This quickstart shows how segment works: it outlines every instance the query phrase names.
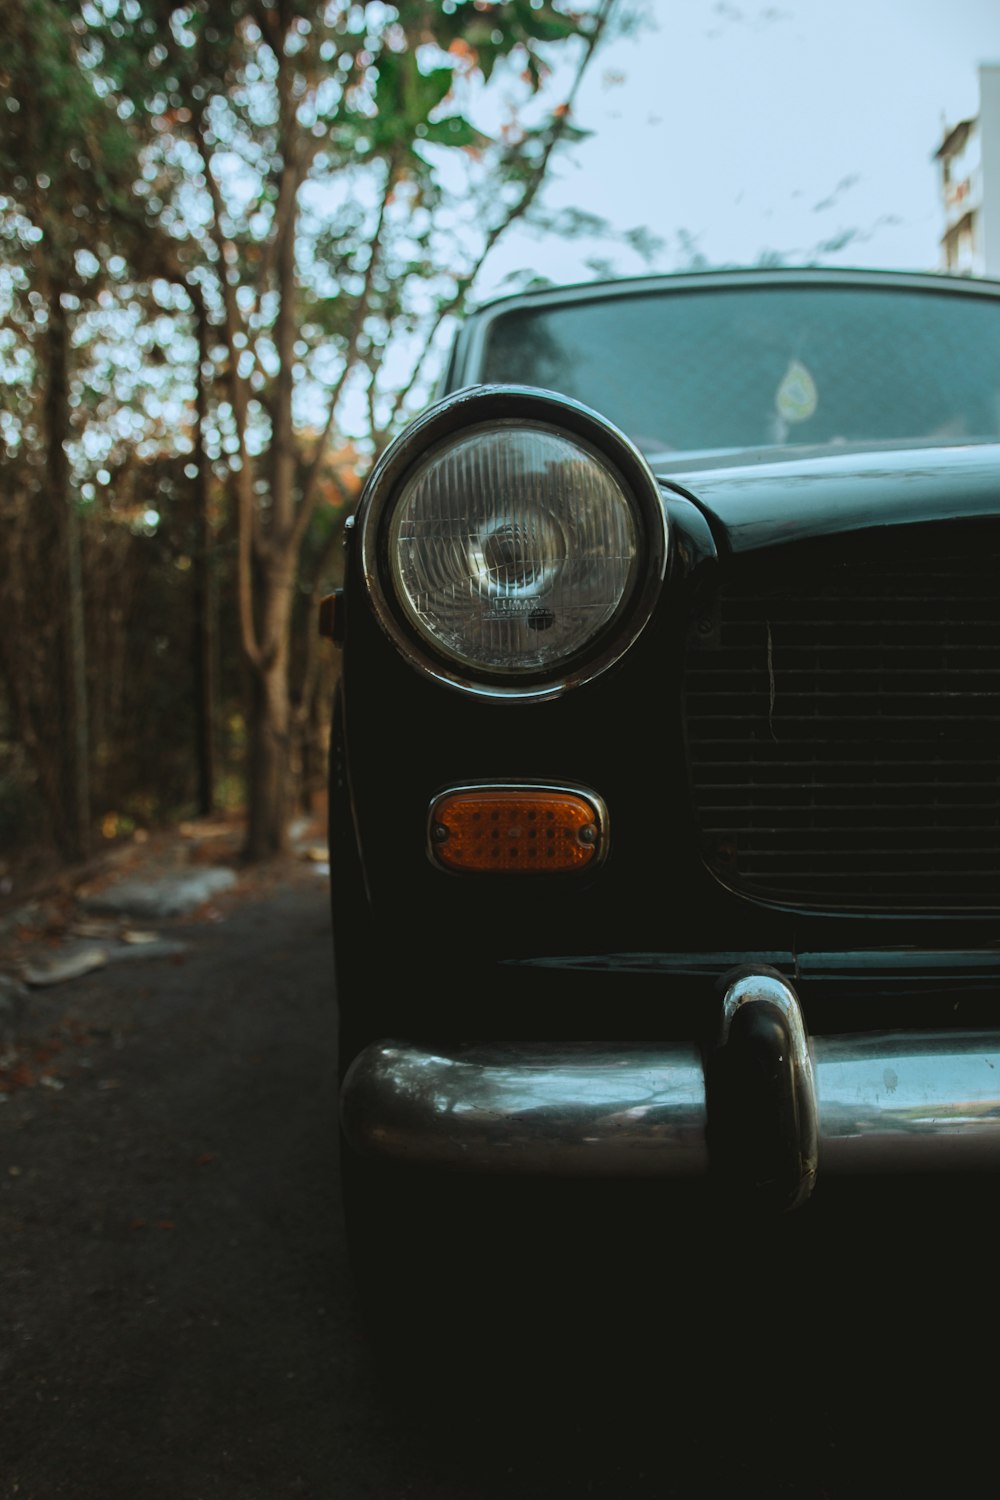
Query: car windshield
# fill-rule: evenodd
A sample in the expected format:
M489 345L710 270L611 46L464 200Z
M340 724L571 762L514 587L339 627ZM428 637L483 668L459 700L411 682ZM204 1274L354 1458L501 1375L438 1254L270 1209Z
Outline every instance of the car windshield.
M520 308L495 317L488 329L481 381L519 383L552 389L600 410L648 453L712 452L793 444L829 445L917 440L969 441L995 439L1000 433L1000 299L921 288L783 285L646 292Z

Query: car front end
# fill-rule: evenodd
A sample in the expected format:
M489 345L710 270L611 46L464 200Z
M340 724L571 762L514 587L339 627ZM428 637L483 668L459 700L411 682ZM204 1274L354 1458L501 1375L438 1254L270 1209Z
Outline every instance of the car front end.
M455 350L448 393L388 451L372 476L352 531L336 630L344 652L332 754L331 850L343 1075L341 1114L348 1160L415 1174L699 1181L778 1211L802 1206L826 1177L1000 1167L1000 382L1000 289L915 277L800 272L678 278L514 299L472 320ZM914 328L948 366L940 324L957 311L957 377L933 367L904 393L904 330ZM735 330L732 349L702 376L692 334L657 332L652 302L680 309L714 350L718 328ZM621 392L654 388L650 360L679 399L664 440L658 404L620 416ZM568 313L607 320L582 354L558 338ZM594 348L594 369L580 391L576 376Z

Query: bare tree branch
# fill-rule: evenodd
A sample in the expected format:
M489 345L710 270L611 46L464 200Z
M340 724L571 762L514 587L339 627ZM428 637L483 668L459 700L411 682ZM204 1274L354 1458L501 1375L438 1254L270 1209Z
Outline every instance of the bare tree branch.
M328 400L326 421L304 481L301 501L292 534L292 545L297 547L302 541L318 501L318 481L327 444L333 428L337 408L345 385L355 365L358 346L369 306L375 275L381 252L386 213L396 184L397 165L391 157L387 163L386 178L380 202L362 289L355 310L344 355L343 367Z
M220 189L211 167L203 109L194 113L195 130L213 210L213 238L219 257L219 277L224 309L224 328L229 364L228 376L239 449L239 467L233 474L237 520L238 602L242 648L252 666L259 670L265 660L256 628L253 607L253 555L259 521L254 501L252 465L246 438L249 397L248 383L238 370L240 352L236 336L243 328L235 293L227 274L225 248L227 242L221 228L224 206Z

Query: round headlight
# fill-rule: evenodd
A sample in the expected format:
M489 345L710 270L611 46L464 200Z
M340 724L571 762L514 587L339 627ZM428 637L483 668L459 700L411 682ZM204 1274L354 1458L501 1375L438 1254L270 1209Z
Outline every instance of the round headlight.
M387 529L394 590L410 622L427 643L475 673L517 674L541 671L576 654L614 617L628 593L640 546L639 530L620 479L600 456L558 432L540 427L477 428L432 450L402 486Z
M646 592L651 555L661 577L664 557L662 508L654 482L628 441L593 414L548 393L495 390L463 395L429 414L425 441L404 434L402 451L375 480L362 535L376 554L368 575L386 609L379 612L401 645L444 679L477 692L552 693L553 680L592 674L615 655L601 652L630 623L627 640L642 626L632 618L637 597ZM641 465L641 499L622 465ZM466 419L454 427L447 418L457 404ZM404 624L409 640L399 640L398 624ZM489 419L468 420L489 410Z

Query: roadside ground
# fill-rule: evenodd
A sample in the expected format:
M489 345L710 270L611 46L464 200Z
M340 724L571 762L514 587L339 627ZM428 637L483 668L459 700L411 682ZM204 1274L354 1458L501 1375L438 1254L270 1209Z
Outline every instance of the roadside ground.
M241 861L243 826L239 815L189 820L168 831L141 832L101 853L83 866L59 870L19 898L11 891L0 906L0 1100L25 1087L58 1088L82 1026L84 1034L101 1024L89 996L86 1017L78 1015L72 1001L75 980L111 966L155 959L179 960L191 942L177 930L181 922L197 925L225 922L236 904L266 898L299 866L321 879L329 873L324 806L317 806L312 815L299 817L292 826L288 858L253 866Z
M7 1500L279 1500L283 1496L329 1496L326 1477L335 1471L351 1495L367 1494L361 1476L372 1466L388 1495L394 1487L376 1450L383 1430L372 1410L339 1223L336 1136L336 1042L328 888L323 872L322 827L298 828L298 852L263 869L240 868L238 830L200 825L147 840L7 913L1 963L10 983L0 1081L0 1496ZM151 890L167 906L202 896L189 910L163 917L137 899ZM89 944L106 956L68 978ZM376 1432L351 1455L351 1433L360 1426ZM216 871L207 896L195 878Z

